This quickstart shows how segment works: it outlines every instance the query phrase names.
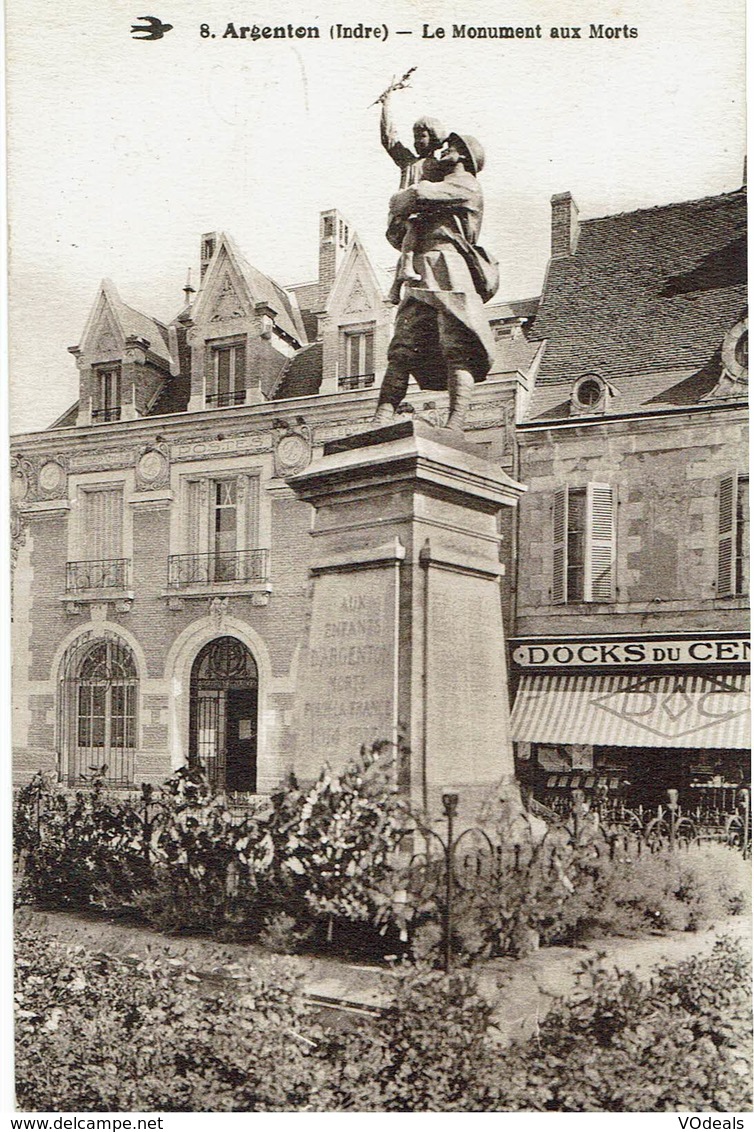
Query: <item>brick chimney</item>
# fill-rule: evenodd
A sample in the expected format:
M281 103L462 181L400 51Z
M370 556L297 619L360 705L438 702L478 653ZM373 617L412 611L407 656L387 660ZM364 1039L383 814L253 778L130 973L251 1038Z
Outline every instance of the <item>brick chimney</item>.
M324 309L351 235L351 226L335 208L320 213L319 247L319 309Z
M552 258L568 256L575 252L579 234L578 208L569 191L551 196L551 254Z
M209 265L217 249L219 241L219 234L216 232L202 234L200 242L200 280L203 280Z

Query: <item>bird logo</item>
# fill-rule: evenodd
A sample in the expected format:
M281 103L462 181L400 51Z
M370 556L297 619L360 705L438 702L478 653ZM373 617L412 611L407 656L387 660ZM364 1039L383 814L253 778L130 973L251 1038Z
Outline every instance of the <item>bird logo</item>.
M172 29L173 25L167 23L163 23L159 18L153 16L137 17L142 23L132 25L131 32L133 39L148 40L152 41L161 39L168 31Z

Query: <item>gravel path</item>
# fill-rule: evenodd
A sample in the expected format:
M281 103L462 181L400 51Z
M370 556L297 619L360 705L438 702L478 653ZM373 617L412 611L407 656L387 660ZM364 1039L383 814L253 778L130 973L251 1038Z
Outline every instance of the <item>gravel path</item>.
M533 1034L555 997L570 997L578 986L578 970L588 957L603 953L606 963L621 970L635 970L645 978L657 967L710 951L716 938L724 934L740 940L751 953L752 925L748 916L733 917L702 933L674 933L631 939L611 937L592 941L580 948L548 947L522 959L499 959L486 962L477 968L480 991L497 1003L495 1018L498 1038L504 1042ZM273 960L271 954L258 946L246 944L222 944L200 937L165 936L153 930L99 918L56 912L40 912L25 908L16 913L17 923L32 925L67 942L120 955L165 951L208 973L218 965L241 960L262 970ZM376 1011L389 1001L395 973L382 968L347 963L334 958L301 956L285 959L300 971L305 992L314 1003L369 1012Z

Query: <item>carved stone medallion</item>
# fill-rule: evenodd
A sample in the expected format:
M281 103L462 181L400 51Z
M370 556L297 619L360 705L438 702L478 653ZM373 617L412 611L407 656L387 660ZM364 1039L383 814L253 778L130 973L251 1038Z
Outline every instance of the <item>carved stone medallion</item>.
M276 421L273 426L276 431L276 436L274 453L275 475L284 478L304 470L311 461L312 449L312 436L310 428L300 416L293 423L283 420Z
M153 445L143 450L137 460L136 467L136 484L137 490L149 490L163 486L168 483L170 470L168 450L166 445Z

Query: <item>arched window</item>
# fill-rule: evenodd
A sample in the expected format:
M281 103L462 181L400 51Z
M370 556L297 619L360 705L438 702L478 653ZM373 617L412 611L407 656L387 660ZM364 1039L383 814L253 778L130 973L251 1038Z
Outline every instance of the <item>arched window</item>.
M134 779L137 721L138 679L132 652L114 633L94 639L88 636L78 639L65 655L60 694L60 749L62 777L72 785L87 780L100 773L110 785L130 785Z
M215 789L232 793L252 793L256 791L258 670L252 655L242 642L233 637L225 636L211 641L201 649L193 664L191 677L190 762L202 765Z

